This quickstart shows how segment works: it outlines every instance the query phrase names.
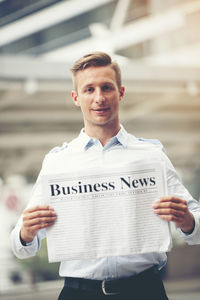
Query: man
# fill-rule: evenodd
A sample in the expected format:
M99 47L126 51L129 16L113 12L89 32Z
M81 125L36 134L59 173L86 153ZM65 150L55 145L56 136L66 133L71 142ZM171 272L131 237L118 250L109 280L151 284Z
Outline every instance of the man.
M200 243L200 207L181 183L172 165L162 150L161 144L157 141L139 139L127 133L119 121L119 105L123 98L125 90L121 83L121 76L119 66L105 53L97 52L86 55L76 62L72 69L74 88L72 95L75 104L81 108L84 121L84 128L75 140L51 151L45 158L41 172L36 183L30 203L12 233L12 250L19 259L34 256L39 249L41 240L45 235L45 229L53 225L56 219L56 214L51 207L42 205L41 178L43 174L57 174L65 171L82 170L92 166L97 168L105 164L111 168L120 161L126 163L141 162L145 163L154 160L165 162L167 170L168 196L160 199L154 204L152 209L161 219L174 222L186 242L193 244ZM148 253L129 256L107 257L89 260L61 262L59 275L65 278L65 285L58 299L70 299L109 299L164 300L168 299L158 272L166 263L166 253Z

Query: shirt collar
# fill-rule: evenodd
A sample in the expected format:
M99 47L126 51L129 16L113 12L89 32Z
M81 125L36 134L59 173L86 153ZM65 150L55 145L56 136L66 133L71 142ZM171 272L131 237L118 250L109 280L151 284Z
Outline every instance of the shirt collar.
M127 132L121 124L120 125L120 129L116 136L116 137L121 144L125 147L127 147L128 143L128 134Z
M91 147L91 146L95 144L96 140L96 138L93 138L89 136L85 133L84 128L83 128L80 133L78 137L79 142L79 146L84 150L86 150ZM127 132L122 125L120 125L120 129L116 136L112 137L109 142L109 143L111 142L113 143L117 141L122 145L125 147L127 147L128 141L128 134Z

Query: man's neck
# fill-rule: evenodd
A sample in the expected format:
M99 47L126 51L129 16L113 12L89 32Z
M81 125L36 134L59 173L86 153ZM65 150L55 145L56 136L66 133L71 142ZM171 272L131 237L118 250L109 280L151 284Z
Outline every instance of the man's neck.
M117 124L119 125L114 127L112 126L95 126L88 128L89 127L85 126L85 132L88 136L97 138L101 143L104 147L112 137L116 136L120 129L120 124Z

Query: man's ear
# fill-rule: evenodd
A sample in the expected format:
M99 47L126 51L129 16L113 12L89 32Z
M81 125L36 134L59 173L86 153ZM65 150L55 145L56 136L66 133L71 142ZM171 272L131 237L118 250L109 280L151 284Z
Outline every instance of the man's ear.
M75 105L78 106L80 106L78 99L78 97L77 92L73 90L71 94Z
M119 92L120 98L120 102L123 98L125 93L125 87L123 86L121 86Z

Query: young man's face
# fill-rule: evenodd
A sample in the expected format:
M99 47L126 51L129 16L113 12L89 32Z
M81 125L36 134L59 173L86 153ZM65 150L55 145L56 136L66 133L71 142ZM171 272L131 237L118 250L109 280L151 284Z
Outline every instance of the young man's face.
M76 83L77 91L71 93L76 105L81 107L82 113L83 115L86 132L97 126L113 126L113 128L119 127L119 117L118 113L120 100L123 98L124 92L124 86L118 88L116 80L116 75L114 70L109 66L103 66L99 67L90 67L82 71L78 71L76 75Z

